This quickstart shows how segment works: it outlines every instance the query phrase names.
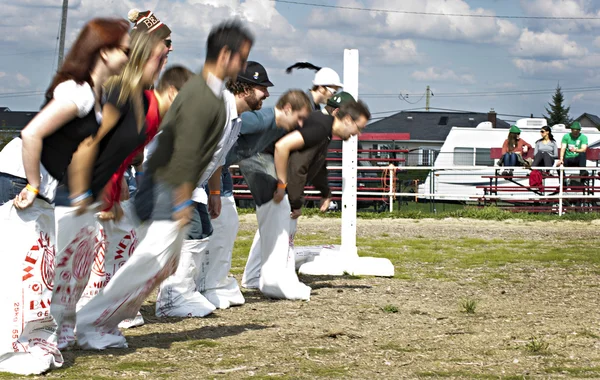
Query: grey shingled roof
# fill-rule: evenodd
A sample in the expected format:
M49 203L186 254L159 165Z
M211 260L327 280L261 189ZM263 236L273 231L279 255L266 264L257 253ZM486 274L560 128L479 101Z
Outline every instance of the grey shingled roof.
M587 117L597 126L595 127L600 127L600 117L599 117L596 115L588 113L584 113L575 120L580 121L583 117Z
M445 141L452 127L471 127L475 128L479 123L488 121L488 113L464 112L437 112L415 111L403 111L401 112L372 123L368 126L367 131L370 133L409 133L411 140ZM497 128L507 129L511 126L506 122L498 118L497 121Z

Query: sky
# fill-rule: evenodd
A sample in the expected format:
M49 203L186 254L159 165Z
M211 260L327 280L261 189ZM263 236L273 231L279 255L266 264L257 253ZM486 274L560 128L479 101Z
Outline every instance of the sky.
M383 117L406 109L425 109L425 87L431 86L431 108L483 112L494 109L502 119L509 121L532 115L539 117L543 114L557 84L563 88L566 104L571 107L570 116L574 118L585 112L600 115L600 0L314 0L294 1L250 0L163 0L141 1L119 0L69 0L66 49L70 46L84 23L94 17L125 17L130 9L151 10L171 29L174 50L169 57L169 64L182 64L197 72L203 63L206 36L212 26L229 17L241 17L255 34L256 41L249 58L264 65L274 86L265 105L274 105L279 94L290 88L309 89L314 73L306 69L286 75L285 68L298 61L307 61L319 66L334 68L342 78L344 49L358 49L360 57L359 97L367 103L375 117ZM39 110L44 92L56 70L58 37L62 0L0 0L3 16L0 21L0 105L15 111ZM478 15L486 17L461 17L448 14ZM414 13L441 13L445 15L418 14ZM328 5L332 7L318 7L310 4ZM568 17L576 19L550 19L557 17Z

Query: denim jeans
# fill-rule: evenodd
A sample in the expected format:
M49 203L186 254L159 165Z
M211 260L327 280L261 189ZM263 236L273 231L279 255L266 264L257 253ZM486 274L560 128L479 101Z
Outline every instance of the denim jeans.
M518 166L518 160L516 154L517 153L505 153L503 157L503 162L504 166L506 166L511 167Z
M194 202L195 206L193 210L189 228L186 238L188 240L198 240L206 238L212 235L213 230L210 217L207 208L207 206L201 203Z
M221 196L226 197L232 196L233 194L233 182L230 171L228 166L223 166L221 176Z
M257 207L267 203L273 199L273 195L277 187L277 177L274 164L274 159L273 155L263 153L259 153L238 163L239 167L247 183L255 203Z
M27 179L18 177L3 173L0 172L0 205L13 200L22 190L27 184Z
M154 179L153 175L144 175L134 201L135 209L138 216L141 221L152 220L156 221L165 220L172 220L173 208L173 195L174 187L168 184Z

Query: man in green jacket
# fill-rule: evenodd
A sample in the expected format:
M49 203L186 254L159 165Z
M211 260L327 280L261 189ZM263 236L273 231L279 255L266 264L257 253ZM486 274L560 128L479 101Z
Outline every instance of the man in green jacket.
M182 244L192 212L192 193L215 152L225 126L226 112L223 96L224 85L227 78L236 78L240 70L244 69L249 53L254 41L251 33L237 21L227 21L212 29L207 39L205 64L200 74L189 80L180 92L163 120L155 151L149 159L146 172L135 200L138 216L147 223L135 253L101 292L81 310L77 325L78 344L85 349L127 348L127 342L116 326L123 320L134 316L153 289L176 270Z

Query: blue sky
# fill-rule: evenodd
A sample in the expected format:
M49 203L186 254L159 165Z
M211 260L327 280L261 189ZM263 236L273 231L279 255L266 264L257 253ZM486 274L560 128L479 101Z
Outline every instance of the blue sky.
M168 62L183 64L196 71L203 62L203 46L210 27L222 19L235 15L242 17L256 33L257 39L250 58L263 63L275 85L267 105L275 103L278 94L289 88L309 88L313 74L308 71L296 71L291 76L284 73L284 68L297 61L309 61L320 66L328 66L343 74L343 48L357 48L360 52L361 62L359 94L379 116L386 116L380 112L425 107L425 100L420 98L428 84L434 92L431 107L486 112L492 107L500 114L540 116L552 93L502 96L498 92L554 89L559 81L574 118L585 112L599 114L600 84L600 20L547 20L432 16L316 7L263 0L185 0L122 1L71 0L67 33L67 49L85 21L98 16L126 16L128 9L152 10L172 29L174 50ZM37 110L42 101L41 95L56 68L56 45L62 0L1 0L4 17L0 22L0 105L15 110ZM600 17L600 1L584 0L361 0L305 0L310 3L351 7L433 13L566 17ZM517 117L501 116L508 121ZM401 100L399 94L411 94Z

